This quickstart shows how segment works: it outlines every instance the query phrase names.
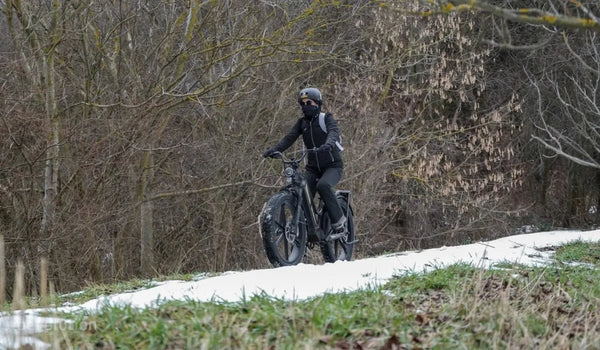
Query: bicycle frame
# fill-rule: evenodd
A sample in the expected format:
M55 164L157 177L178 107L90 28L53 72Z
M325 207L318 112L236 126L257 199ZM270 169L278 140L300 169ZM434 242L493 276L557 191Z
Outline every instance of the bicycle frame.
M302 194L304 198L302 202L305 208L303 208L308 217L309 223L308 222L309 234L309 240L314 240L315 235L317 240L322 240L325 238L325 234L321 228L319 224L319 217L313 200L309 189L305 179L303 177L303 190Z

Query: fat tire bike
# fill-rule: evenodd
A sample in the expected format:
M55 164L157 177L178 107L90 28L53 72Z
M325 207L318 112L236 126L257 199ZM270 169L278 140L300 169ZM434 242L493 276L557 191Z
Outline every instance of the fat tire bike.
M319 247L325 262L334 262L340 260L351 260L355 242L355 230L353 218L353 211L350 201L350 191L336 190L336 197L346 218L346 229L341 233L335 233L331 226L331 221L326 208L322 200L316 205L308 187L304 173L300 168L300 163L308 153L316 149L303 151L299 159L290 159L280 152L274 153L274 158L279 158L283 162L285 185L265 203L259 217L259 227L265 251L269 261L275 267L296 265L301 262L308 249Z

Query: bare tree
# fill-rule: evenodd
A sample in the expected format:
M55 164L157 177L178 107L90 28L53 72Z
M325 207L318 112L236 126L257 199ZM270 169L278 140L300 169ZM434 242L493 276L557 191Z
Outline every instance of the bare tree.
M594 79L583 79L583 63L596 69L591 40L581 48L579 35L569 31L570 61L580 66L560 76L551 64L564 58L559 46L560 26L514 22L500 12L456 2L274 1L251 2L153 1L139 2L4 2L0 19L0 44L7 49L0 59L0 147L0 233L5 235L10 270L18 257L36 261L42 247L60 289L72 289L87 281L119 279L141 274L219 270L266 266L255 221L262 204L279 187L279 164L261 159L260 154L287 131L299 115L295 94L305 85L318 86L325 93L325 108L337 117L344 135L346 168L342 186L354 192L359 240L363 243L356 256L398 249L454 243L509 231L507 217L529 203L521 185L530 159L520 155L531 134L531 88L522 80L524 68L539 88L543 107L551 104L536 121L535 136L551 144L556 129L580 144L588 140L557 118L568 111L579 124L583 114L593 126ZM493 2L506 11L529 6L543 11L589 18L597 10L590 2L579 8L557 2ZM546 56L541 74L533 70L540 51ZM593 146L583 147L593 159ZM586 161L586 155L569 153Z
M56 68L55 66L57 46L62 39L62 24L65 19L65 4L57 1L50 3L36 11L26 3L7 1L5 5L5 10L10 32L20 56L23 60L23 66L27 74L29 83L33 86L36 93L43 104L47 121L48 129L46 136L47 142L45 162L43 199L42 203L43 213L40 228L42 232L47 231L49 223L56 221L56 198L58 191L58 183L60 164L59 156L60 152L60 127L61 119L57 104Z
M540 132L531 136L542 144L548 149L548 150L577 164L600 169L600 110L598 105L600 96L600 53L598 49L598 39L596 33L588 33L583 44L577 51L572 48L567 37L565 35L565 43L574 60L578 69L549 75L547 78L553 89L554 96L558 105L558 110L549 110L545 107L548 103L541 92L539 85L536 81L532 80L532 84L536 89L538 96L538 111L540 118L540 124L536 126ZM551 121L558 119L549 117L550 113L559 113L559 125Z

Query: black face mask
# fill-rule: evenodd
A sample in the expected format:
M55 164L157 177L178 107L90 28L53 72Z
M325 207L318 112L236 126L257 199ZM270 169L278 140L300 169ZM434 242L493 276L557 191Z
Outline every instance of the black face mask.
M314 117L320 113L320 106L306 105L302 105L302 110L305 117L310 118Z

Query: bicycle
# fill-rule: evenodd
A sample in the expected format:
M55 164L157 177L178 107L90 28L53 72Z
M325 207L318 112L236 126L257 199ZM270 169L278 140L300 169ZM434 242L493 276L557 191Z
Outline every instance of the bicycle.
M316 208L304 175L300 168L300 164L308 152L316 150L304 150L300 159L290 159L280 152L274 154L282 160L284 168L283 174L287 180L283 188L266 202L259 216L259 223L260 231L267 257L274 267L296 265L301 262L308 249L312 249L315 245L319 245L323 257L326 262L334 262L338 260L351 260L355 242L353 211L350 201L350 191L336 190L336 197L346 218L346 230L341 233L334 233L332 228L330 219L322 200Z

